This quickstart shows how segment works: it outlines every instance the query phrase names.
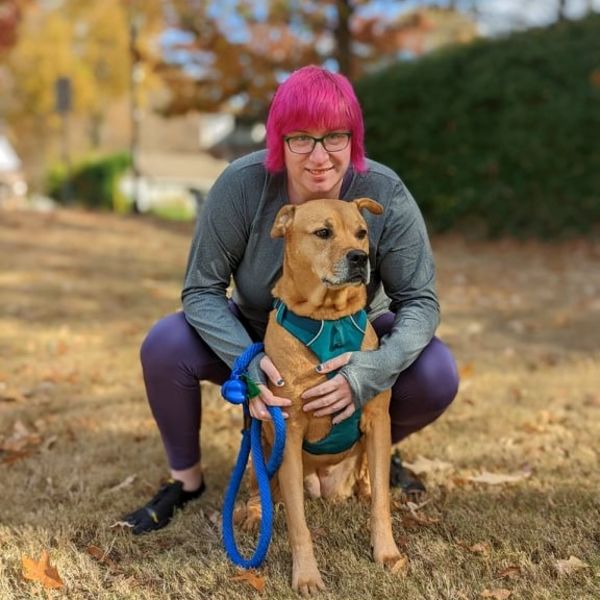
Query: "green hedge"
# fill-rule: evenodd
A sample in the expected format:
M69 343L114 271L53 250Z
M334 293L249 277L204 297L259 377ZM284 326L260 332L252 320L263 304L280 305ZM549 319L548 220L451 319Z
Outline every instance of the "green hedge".
M365 115L367 149L370 157L388 165L399 173L421 206L430 227L439 231L466 224L482 228L490 235L508 234L550 237L594 231L600 222L600 16L594 15L580 21L559 23L549 28L532 30L498 40L485 40L439 52L410 63L400 63L361 80L356 87Z
M72 167L70 179L66 181L67 175L64 167L59 166L50 170L47 177L47 190L49 195L61 203L64 199L65 184L67 185L69 198L76 203L92 208L98 208L121 211L125 210L125 201L119 194L117 185L120 177L130 166L131 161L128 153L118 153L111 155L87 160Z

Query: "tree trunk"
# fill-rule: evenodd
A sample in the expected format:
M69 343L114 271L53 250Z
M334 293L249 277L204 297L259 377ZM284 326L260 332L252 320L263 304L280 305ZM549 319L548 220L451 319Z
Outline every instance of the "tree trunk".
M567 0L558 0L558 21L562 21L566 20L566 16L565 12L566 8Z
M334 31L336 46L335 56L338 62L340 72L352 80L352 42L350 28L350 20L354 10L350 3L350 0L336 0L338 17L337 24Z

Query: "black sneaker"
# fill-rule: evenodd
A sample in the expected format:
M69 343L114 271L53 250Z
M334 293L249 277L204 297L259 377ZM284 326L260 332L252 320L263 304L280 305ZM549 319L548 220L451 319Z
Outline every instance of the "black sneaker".
M391 458L390 473L390 487L395 488L399 488L408 496L418 497L426 494L426 488L422 481L418 478L416 474L403 466L401 456L398 450L395 450Z
M171 520L174 515L176 509L181 508L189 501L199 497L205 490L205 485L203 481L197 490L190 492L183 490L183 482L171 479L163 485L152 499L147 504L135 511L123 517L122 520L132 526L132 533L137 534L146 533L160 529L166 526Z

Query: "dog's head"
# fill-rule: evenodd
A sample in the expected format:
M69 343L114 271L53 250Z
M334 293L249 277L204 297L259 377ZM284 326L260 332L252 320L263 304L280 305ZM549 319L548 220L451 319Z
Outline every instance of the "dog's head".
M305 273L307 278L312 274L327 288L339 288L364 285L369 282L370 270L368 255L369 247L367 224L360 211L365 209L375 214L382 214L383 208L380 204L369 198L361 198L350 202L331 199L312 200L300 205L286 205L281 208L276 217L271 232L271 237L284 237L286 242L285 257L285 266L299 273Z

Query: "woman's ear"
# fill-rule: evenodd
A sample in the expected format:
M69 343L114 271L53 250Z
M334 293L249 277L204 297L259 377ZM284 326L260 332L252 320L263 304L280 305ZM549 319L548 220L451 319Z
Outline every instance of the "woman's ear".
M286 232L291 224L292 223L296 207L290 203L282 207L277 214L271 230L271 237L273 238L284 237Z

